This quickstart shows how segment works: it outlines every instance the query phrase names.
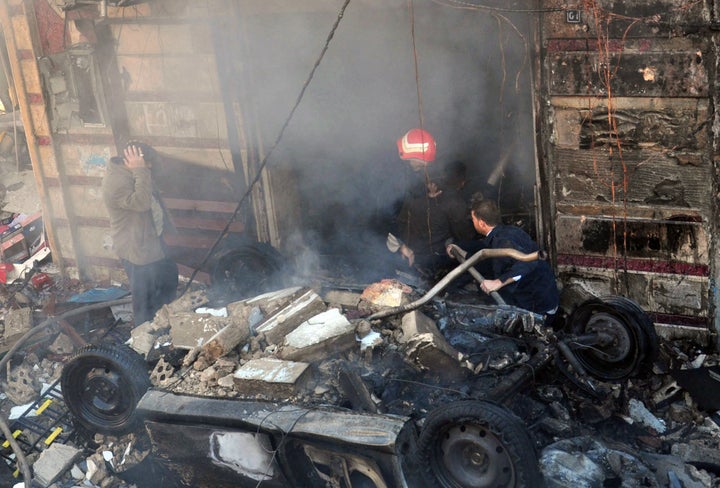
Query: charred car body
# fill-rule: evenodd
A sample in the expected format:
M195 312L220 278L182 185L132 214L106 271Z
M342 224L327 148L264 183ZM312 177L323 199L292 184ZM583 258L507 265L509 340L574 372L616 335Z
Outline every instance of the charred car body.
M162 385L150 380L147 361L129 349L101 345L84 347L63 368L62 383L65 399L79 426L93 432L117 434L146 429L156 458L179 486L286 486L379 487L434 486L446 488L542 486L543 480L538 464L536 439L522 412L509 408L529 385L560 376L591 397L606 395L606 385L649 372L659 348L652 320L633 302L623 297L594 298L575 307L560 331L545 327L542 316L512 306L470 303L437 297L447 285L482 259L503 256L526 260L537 259L537 254L526 255L508 250L482 250L468 259L422 295L415 289L404 287L416 300L392 307L375 306L341 307L351 319L354 347L331 343L331 353L313 354L293 381L296 389L267 390L248 388L230 398L183 391L185 371ZM277 379L299 362L275 358L278 348L256 332L262 327L244 321L257 334L232 352L241 358L264 357L279 364L268 373Z

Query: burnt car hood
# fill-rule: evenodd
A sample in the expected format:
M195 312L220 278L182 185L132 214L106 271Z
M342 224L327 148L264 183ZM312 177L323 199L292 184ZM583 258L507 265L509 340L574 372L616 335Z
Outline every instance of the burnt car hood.
M142 398L135 412L140 415L151 438L155 456L175 478L179 486L255 486L259 483L267 487L324 486L338 466L356 479L366 478L379 487L396 487L409 486L402 474L402 454L411 438L410 418L404 416L355 412L331 406L306 408L294 405L259 401L197 397L150 389Z

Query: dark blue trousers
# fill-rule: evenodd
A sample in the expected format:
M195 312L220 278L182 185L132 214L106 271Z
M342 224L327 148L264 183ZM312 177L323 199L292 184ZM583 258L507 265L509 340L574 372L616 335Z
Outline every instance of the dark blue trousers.
M126 260L121 261L129 279L133 310L134 321L136 326L148 321L152 321L155 314L162 306L175 300L177 294L178 280L178 268L175 262L168 258L145 265L136 265Z

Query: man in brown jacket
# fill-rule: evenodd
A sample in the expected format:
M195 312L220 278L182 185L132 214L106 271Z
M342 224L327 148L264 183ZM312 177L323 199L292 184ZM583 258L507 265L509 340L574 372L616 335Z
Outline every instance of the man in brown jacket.
M108 211L114 250L121 260L129 280L132 299L135 326L152 320L156 311L175 299L178 285L178 269L176 263L166 257L161 237L163 226L163 216L162 209L153 193L151 167L157 158L157 152L145 143L129 143L124 150L124 158L113 157L108 165L106 174L102 184L103 199Z

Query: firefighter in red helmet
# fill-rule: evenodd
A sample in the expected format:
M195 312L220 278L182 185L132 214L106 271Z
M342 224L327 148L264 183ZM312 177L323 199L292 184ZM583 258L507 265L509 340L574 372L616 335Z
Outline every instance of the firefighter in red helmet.
M428 275L433 275L451 268L455 263L450 263L445 252L446 241L467 240L476 236L470 220L466 202L462 198L460 190L464 182L464 172L460 184L456 180L455 175L446 174L435 177L431 176L430 165L436 160L437 146L435 138L427 131L421 128L413 128L397 140L398 156L406 161L419 178L406 192L397 220L397 235L402 243L399 250L410 266L418 269Z
M435 139L431 134L423 129L415 128L409 131L397 140L397 145L399 157L404 160L408 160L410 165L416 170L423 169L426 165L435 161L437 148Z

